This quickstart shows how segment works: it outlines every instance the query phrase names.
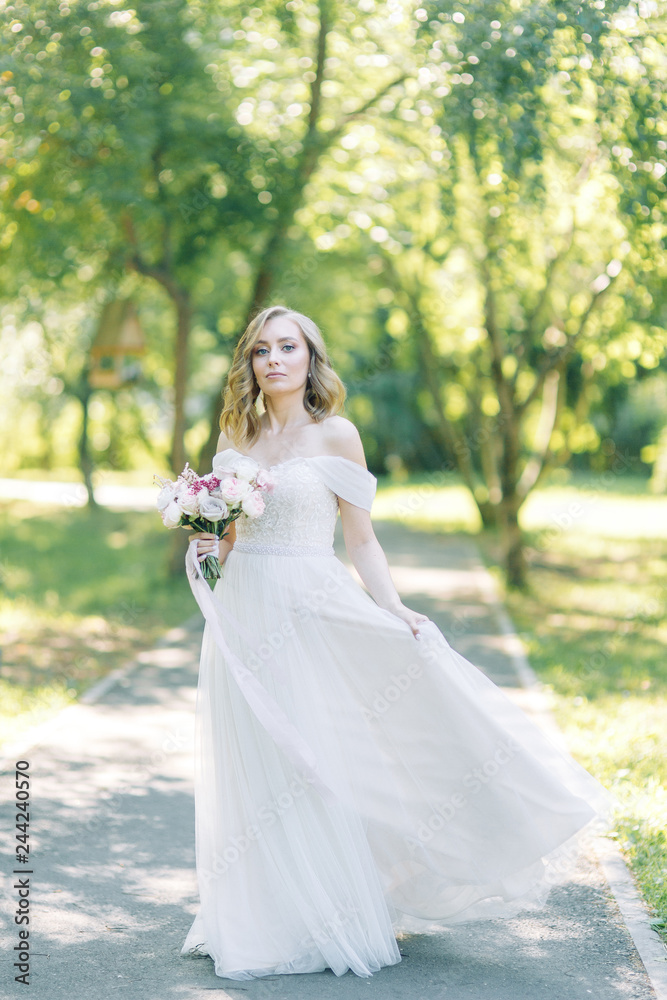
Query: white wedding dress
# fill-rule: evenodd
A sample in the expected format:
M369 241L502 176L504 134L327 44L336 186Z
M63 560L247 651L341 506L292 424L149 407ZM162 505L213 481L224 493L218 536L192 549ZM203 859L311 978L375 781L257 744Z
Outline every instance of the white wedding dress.
M581 766L554 746L486 676L451 648L433 622L422 626L419 640L402 620L376 605L332 551L339 497L370 511L376 479L358 464L339 457L292 458L270 469L276 484L261 518L237 520L237 538L212 596L228 646L247 670L233 672L207 626L203 640L197 706L196 777L196 856L201 905L181 952L211 955L217 975L234 979L325 970L364 976L400 961L395 932L471 919L510 915L529 905L542 905L562 860L573 858L576 835L611 805L607 792ZM230 449L216 456L217 465L240 454Z

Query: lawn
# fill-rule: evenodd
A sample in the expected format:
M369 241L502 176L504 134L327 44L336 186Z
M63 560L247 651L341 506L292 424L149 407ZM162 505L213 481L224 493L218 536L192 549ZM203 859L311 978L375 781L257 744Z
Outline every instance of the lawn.
M506 600L515 624L526 645L531 665L552 693L554 713L574 756L616 794L620 804L616 825L617 839L656 918L656 927L667 933L667 619L667 539L623 538L569 530L543 546L540 534L531 536L531 592L525 595L510 594ZM634 530L637 522L633 519L628 524Z
M184 574L172 580L164 572L171 540L155 512L121 512L40 506L22 501L1 503L0 540L0 743L12 741L30 725L39 723L75 699L80 692L154 642L167 628L181 623L197 610Z
M535 672L550 691L554 713L573 755L618 797L615 836L655 917L655 928L667 934L667 498L647 495L644 482L630 476L608 483L597 478L557 482L535 493L523 511L531 583L527 593L505 593L506 602ZM479 518L468 492L454 482L443 486L431 479L388 485L380 491L374 516L399 519L425 530L478 532ZM487 563L502 586L497 537L477 536Z

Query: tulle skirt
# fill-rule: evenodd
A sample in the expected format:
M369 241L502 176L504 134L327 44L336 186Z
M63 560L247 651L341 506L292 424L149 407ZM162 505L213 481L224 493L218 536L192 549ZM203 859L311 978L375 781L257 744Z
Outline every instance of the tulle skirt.
M557 747L483 673L453 650L433 622L422 626L419 640L399 618L377 606L337 557L277 555L232 550L213 593L228 643L299 732L317 763L317 772L331 794L323 795L310 778L289 759L257 719L207 628L203 639L197 706L196 769L196 856L201 905L182 950L211 955L217 975L233 979L330 969L365 976L400 960L395 933L465 920L512 915L522 908L543 905L550 888L576 854L577 837L608 812L612 801L599 783Z

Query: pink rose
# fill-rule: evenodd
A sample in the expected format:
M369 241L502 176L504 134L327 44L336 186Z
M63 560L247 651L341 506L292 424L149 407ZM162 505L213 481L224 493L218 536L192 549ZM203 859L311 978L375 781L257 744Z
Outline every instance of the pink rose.
M265 506L264 499L258 491L253 491L246 496L242 502L242 509L249 518L254 518L258 517L264 512Z
M251 488L248 482L240 480L235 477L229 476L222 480L219 489L219 493L223 500L230 504L236 504L243 500L248 494Z
M208 492L205 490L194 491L191 487L180 491L177 500L178 504L182 512L188 516L193 517L198 515L200 502L204 495L208 496Z
M260 470L256 477L256 483L258 488L266 491L267 492L271 492L275 486L274 480L270 473L266 470Z

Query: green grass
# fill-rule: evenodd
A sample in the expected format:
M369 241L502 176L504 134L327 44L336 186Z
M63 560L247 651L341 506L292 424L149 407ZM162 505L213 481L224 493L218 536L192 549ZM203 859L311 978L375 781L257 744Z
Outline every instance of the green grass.
M152 644L167 628L177 625L197 610L184 574L171 580L165 570L171 539L155 512L135 513L44 507L24 502L1 503L0 542L0 640L3 655L0 665L0 742L15 740L27 727L40 722L71 702L92 683Z
M535 672L551 691L554 713L573 755L618 797L615 836L655 917L655 928L667 934L667 498L648 495L645 482L637 477L615 477L612 483L593 476L557 481L535 493L524 508L522 522L527 535L530 582L529 592L504 595ZM382 485L374 515L397 520L423 530L478 532L479 520L470 495L454 482L437 488L425 480ZM499 541L490 534L478 538L486 560L497 579L502 582Z
M621 539L569 531L542 548L539 534L530 539L531 586L528 594L508 594L507 603L536 673L551 691L555 716L575 757L615 794L619 803L615 834L660 930L667 932L667 729L667 539Z

